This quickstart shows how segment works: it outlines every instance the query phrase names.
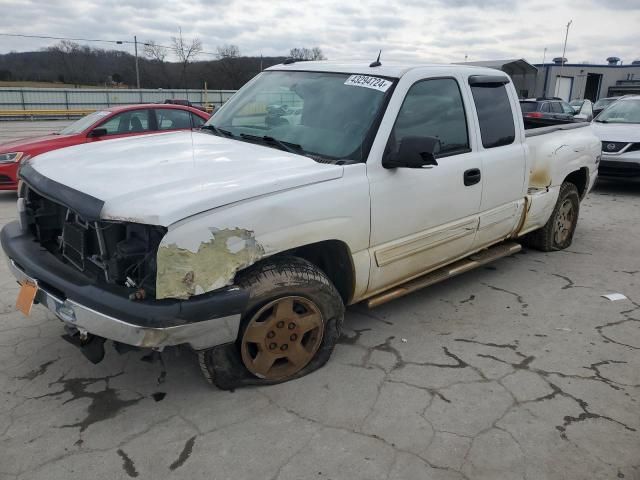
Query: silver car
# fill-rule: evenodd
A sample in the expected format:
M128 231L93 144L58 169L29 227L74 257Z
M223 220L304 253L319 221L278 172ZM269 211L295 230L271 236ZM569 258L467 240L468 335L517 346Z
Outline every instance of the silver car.
M628 178L640 178L640 95L630 95L622 98L604 110L593 122L595 132L602 142L602 158L599 168L599 177Z

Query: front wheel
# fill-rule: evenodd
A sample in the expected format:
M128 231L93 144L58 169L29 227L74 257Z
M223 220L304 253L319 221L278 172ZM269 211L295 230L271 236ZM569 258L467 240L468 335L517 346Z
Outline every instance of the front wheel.
M571 183L563 183L560 189L559 196L551 216L545 226L524 236L524 242L526 245L542 251L552 251L565 249L571 245L577 224L579 212L580 202L579 194L576 186Z
M249 291L250 300L242 320L237 343L223 355L214 349L200 353L200 364L206 378L221 388L226 389L244 385L265 385L279 383L303 376L323 366L328 360L340 335L344 314L344 307L341 297L327 276L312 263L297 257L281 257L267 260L239 275L236 284Z

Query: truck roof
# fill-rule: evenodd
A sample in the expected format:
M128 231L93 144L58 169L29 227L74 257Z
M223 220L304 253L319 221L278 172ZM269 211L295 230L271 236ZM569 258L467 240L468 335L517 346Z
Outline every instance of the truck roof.
M319 61L299 61L287 64L280 64L270 67L265 70L272 71L276 70L283 71L306 71L329 72L358 74L396 78L400 78L409 71L416 69L421 69L425 68L450 72L454 71L465 72L471 74L502 75L507 76L504 72L495 69L484 67L450 64L421 64L419 63L411 64L387 62L383 62L381 66L374 67L370 67L369 63L361 62L341 62Z

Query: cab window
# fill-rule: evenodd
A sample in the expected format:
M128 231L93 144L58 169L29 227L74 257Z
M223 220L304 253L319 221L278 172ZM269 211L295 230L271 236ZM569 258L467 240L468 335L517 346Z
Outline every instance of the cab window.
M390 137L388 148L396 152L403 138L412 136L427 137L433 137L439 139L439 145L433 153L438 158L462 153L470 151L467 124L461 92L455 79L448 78L419 81L410 88L405 98Z
M472 85L471 89L478 117L482 142L484 148L492 148L512 144L515 139L515 129L514 118L505 84L495 83L488 83L486 84Z

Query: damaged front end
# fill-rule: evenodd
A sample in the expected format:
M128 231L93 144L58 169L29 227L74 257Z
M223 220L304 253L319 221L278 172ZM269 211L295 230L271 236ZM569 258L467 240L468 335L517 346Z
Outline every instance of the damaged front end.
M231 230L210 232L209 241L193 252L186 253L180 248L159 248L169 231L165 227L118 220L104 220L99 217L103 202L59 184L49 184L45 179L34 183L37 187L24 180L18 202L19 220L7 223L2 229L0 240L8 258L9 268L20 284L35 292L30 304L41 304L62 321L67 332L66 339L78 346L92 362L99 362L104 354L104 339L112 340L121 350L124 346L161 351L166 346L187 345L198 351L236 342L241 318L248 301L249 293L232 284L236 269L245 262L249 263L261 250L252 238L251 233Z
M23 230L28 230L42 247L66 263L70 264L97 282L126 288L131 299L155 298L156 272L156 253L161 240L166 233L166 228L157 226L115 221L87 221L78 213L41 195L27 186L23 192L21 219Z

